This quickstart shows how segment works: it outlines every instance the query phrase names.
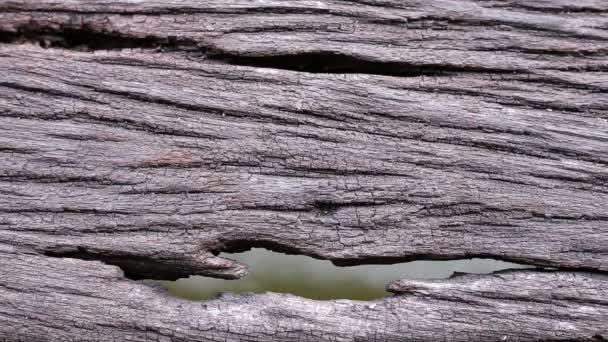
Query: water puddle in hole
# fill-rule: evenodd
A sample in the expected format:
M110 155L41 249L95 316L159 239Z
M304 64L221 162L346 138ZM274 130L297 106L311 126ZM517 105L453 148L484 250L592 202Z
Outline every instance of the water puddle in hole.
M366 265L347 267L338 267L326 260L320 260L300 255L287 255L271 252L264 249L253 249L247 252L236 254L223 254L221 255L249 265L249 275L238 280L226 280L197 276L193 276L175 281L158 281L161 285L167 289L171 295L192 300L200 300L207 299L220 292L272 292L289 293L307 298L324 300L331 299L346 299L369 300L383 297L388 295L384 288L392 281L399 279L432 279L447 278L455 272L480 273L489 273L500 270L514 268L531 268L529 266L488 259L480 259L445 261L417 261L391 265Z

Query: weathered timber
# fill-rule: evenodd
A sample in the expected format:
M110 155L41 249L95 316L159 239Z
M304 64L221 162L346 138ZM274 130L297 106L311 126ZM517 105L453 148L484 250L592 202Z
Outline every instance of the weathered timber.
M0 0L0 122L0 338L31 340L112 340L125 333L133 340L164 338L183 341L256 339L263 340L502 340L597 340L606 335L605 275L608 263L608 3L603 1L292 1L17 1ZM338 265L484 257L569 269L565 271L527 271L460 277L438 282L398 281L389 287L399 295L375 302L318 302L282 295L227 296L196 304L172 298L133 279L174 279L196 274L235 279L247 273L246 266L215 255L223 251L243 251L253 246L331 260Z

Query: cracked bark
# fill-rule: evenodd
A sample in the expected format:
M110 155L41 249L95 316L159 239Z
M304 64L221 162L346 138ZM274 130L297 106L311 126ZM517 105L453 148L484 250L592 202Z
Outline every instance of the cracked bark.
M607 3L603 1L418 1L218 1L194 2L48 1L0 1L0 134L0 338L25 341L114 340L127 334L131 340L384 340L429 340L485 341L598 340L607 335L606 276L608 269L608 58ZM216 256L220 251L241 251L253 247L310 255L342 265L472 257L488 257L568 270L507 272L484 276L461 276L438 282L398 281L388 287L398 295L374 302L339 301L319 302L286 295L229 295L199 303L174 299L133 279L174 279L194 274L228 278L244 276L247 266Z

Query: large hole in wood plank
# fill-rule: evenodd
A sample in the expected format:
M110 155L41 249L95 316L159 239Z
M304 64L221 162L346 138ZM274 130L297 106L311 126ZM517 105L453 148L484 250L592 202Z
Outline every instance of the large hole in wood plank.
M450 277L454 272L481 273L489 273L500 270L516 268L532 268L528 266L490 259L455 260L449 261L417 261L388 265L363 265L348 267L337 267L327 260L320 260L300 255L286 255L259 248L255 248L247 252L235 254L225 254L221 255L238 261L248 265L250 269L249 275L239 280L226 280L196 276L172 281L154 281L167 289L171 295L192 300L204 300L222 292L272 292L289 293L307 298L324 300L333 299L345 299L368 300L384 297L388 295L385 288L389 282L399 279L434 279Z

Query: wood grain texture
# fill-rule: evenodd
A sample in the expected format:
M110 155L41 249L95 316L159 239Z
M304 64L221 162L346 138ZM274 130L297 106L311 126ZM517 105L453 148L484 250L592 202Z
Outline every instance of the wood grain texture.
M268 332L277 330L276 340L374 340L397 340L408 330L410 340L434 340L440 330L447 340L498 340L505 336L519 340L588 339L605 334L606 303L596 299L590 304L565 295L589 287L588 296L601 299L608 263L608 5L605 1L328 1L35 1L0 1L0 102L0 269L15 270L12 259L24 261L13 280L5 280L3 300L15 308L0 317L10 327L0 331L0 338L13 336L22 319L13 315L27 309L29 298L14 289L28 285L52 313L59 309L52 280L75 281L73 297L63 297L86 311L90 303L77 295L83 288L105 286L91 290L115 300L118 326L109 325L106 316L91 317L89 329L109 331L85 337L102 341L127 330L143 341L126 318L166 305L154 320L172 340L192 341L201 328L182 336L178 330L217 311L213 305L239 306L203 338L238 340L232 328L244 316L264 315L259 326L251 322L240 327L242 338L272 339ZM312 301L276 295L223 297L211 303L184 303L122 277L110 264L120 266L128 278L174 279L194 274L236 279L247 273L247 266L215 255L222 251L244 251L252 246L332 260L336 264L388 263L418 259L447 259L486 257L570 270L555 272L519 272L481 277L472 276L434 283L397 282L390 287L401 295L378 302L386 319L370 318L369 303ZM312 312L339 312L353 318L335 331L330 315L315 318L306 329L272 326L272 317L260 312L274 302L286 316L293 305L305 325ZM78 313L64 317L75 329L50 328L48 340L75 339L81 331ZM479 325L486 313L474 302L496 290L489 310L498 318L487 325ZM534 296L555 314L530 313ZM21 328L23 340L34 340L35 329ZM411 301L435 314L404 308ZM48 266L56 276L36 274ZM123 301L115 299L124 290L132 291ZM370 323L361 336L353 328ZM495 307L506 305L515 311L502 312ZM441 324L436 317L453 317Z

